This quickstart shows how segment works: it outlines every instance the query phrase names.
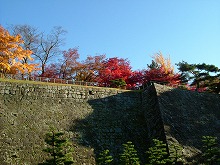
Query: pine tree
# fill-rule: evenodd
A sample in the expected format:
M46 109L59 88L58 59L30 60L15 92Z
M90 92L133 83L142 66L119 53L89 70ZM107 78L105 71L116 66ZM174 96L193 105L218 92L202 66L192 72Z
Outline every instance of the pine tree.
M109 154L109 150L104 150L104 151L100 153L98 159L97 160L97 164L100 165L108 165L112 164L113 159L111 155Z
M219 68L214 65L209 65L204 63L200 64L188 64L187 62L183 61L176 64L178 66L178 70L183 73L181 74L184 82L191 82L190 86L196 86L196 90L197 90L208 87L212 92L216 92L217 93L220 91L219 86L219 74L216 74L220 71ZM214 74L216 75L213 75Z
M47 143L48 147L42 150L45 152L49 153L50 157L50 158L45 161L44 163L40 163L40 165L68 165L73 164L73 160L71 155L72 151L73 151L69 142L66 138L63 137L64 133L62 132L55 132L54 130L51 132L46 134L45 142Z
M205 163L209 164L218 163L216 162L220 163L220 150L217 146L217 137L208 136L204 136L202 137L202 141L204 145L204 147L203 145L204 151L203 156L205 160Z
M137 152L135 149L133 144L131 144L133 143L129 141L125 144L123 144L124 150L123 148L123 152L120 156L120 161L121 165L140 165L140 162L138 157Z
M167 149L166 148L166 143L165 145L162 141L155 139L153 139L154 145L152 148L151 146L147 152L148 158L148 160L150 165L159 165L166 164L170 162L171 164L171 160L168 157Z
M183 163L183 158L182 160L183 155L182 153L183 147L179 146L181 145L175 144L171 144L169 148L169 153L170 153L169 157L170 161L172 164Z

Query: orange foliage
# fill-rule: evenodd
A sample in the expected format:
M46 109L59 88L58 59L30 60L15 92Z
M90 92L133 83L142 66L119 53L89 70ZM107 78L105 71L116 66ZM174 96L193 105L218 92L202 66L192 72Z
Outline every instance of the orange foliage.
M164 58L162 53L160 52L151 57L155 60L156 63L160 65L161 68L163 68L166 74L169 73L174 73L174 68L171 64L170 56L169 58Z
M179 74L174 73L174 68L171 64L171 62L170 58L164 58L162 53L160 52L152 56L152 57L158 66L158 68L151 68L145 71L144 75L145 79L145 81L152 81L164 83L168 85L175 85L180 83L181 79L180 80L181 75Z
M100 70L102 70L104 66L104 63L105 55L98 55L96 56L87 56L87 59L80 64L79 63L77 69L77 74L75 78L78 81L85 81L92 82L99 81L100 77L99 74Z
M25 73L29 73L36 69L36 64L29 64L25 63L23 64L21 63L22 59L26 58L30 60L32 60L31 56L32 52L33 51L27 50L25 50L19 45L23 43L23 42L20 35L15 36L11 36L7 30L5 30L1 25L0 28L0 72L5 73L10 73L15 74L18 72Z

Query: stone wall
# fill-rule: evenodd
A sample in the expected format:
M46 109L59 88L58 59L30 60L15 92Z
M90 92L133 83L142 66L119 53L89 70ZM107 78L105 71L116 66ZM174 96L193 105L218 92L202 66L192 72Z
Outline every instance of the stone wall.
M142 95L142 107L144 111L145 119L147 124L148 134L148 138L152 143L152 139L156 139L166 142L166 140L164 132L164 126L158 101L157 92L153 83L151 84L147 84L150 86L148 86L143 90Z
M216 136L220 140L220 99L219 95L181 90L156 84L151 84L142 91L132 91L107 88L89 87L65 85L41 85L0 82L0 159L1 165L37 164L44 161L46 157L42 150L45 146L44 139L46 134L53 127L65 132L66 136L73 142L74 154L73 156L77 164L94 164L98 154L105 149L109 149L115 160L114 164L118 164L118 156L122 150L122 144L128 141L132 141L136 148L143 164L146 164L146 151L153 138L161 139L168 144L168 150L172 144L182 145L185 161L192 162L200 155L202 147L201 140L201 136Z
M162 85L154 84L157 92L157 97L163 122L166 137L166 141L170 150L172 145L177 145L182 147L182 153L186 162L191 162L188 164L192 164L201 156L201 152L203 149L202 136L213 136L218 138L218 144L220 144L220 95L216 94L206 93L202 93L191 91L183 90L176 88L167 87ZM198 164L197 162L193 164Z
M143 112L141 108L141 93L136 91L132 91L104 88L76 86L46 85L23 84L3 82L0 82L0 159L1 165L37 164L44 161L46 156L42 150L45 146L44 139L46 134L52 127L56 128L60 131L64 131L68 137L73 141L74 157L76 164L94 164L98 153L105 149L109 149L112 155L116 156L115 160L117 164L117 157L122 149L122 144L128 141L132 141L135 145L140 155L139 156L143 158L147 149L146 144L147 138L146 123L143 116Z

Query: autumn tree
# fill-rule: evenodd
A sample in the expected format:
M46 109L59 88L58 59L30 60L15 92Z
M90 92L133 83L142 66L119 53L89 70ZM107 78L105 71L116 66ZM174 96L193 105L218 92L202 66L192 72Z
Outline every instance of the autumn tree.
M21 45L22 43L23 45L23 40L22 40L20 35L13 36L9 34L10 33L1 26L0 27L0 72L5 74L6 73L11 73L15 74L19 72L23 74L32 72L36 67L36 65L34 64L22 63L22 60L26 59L31 60L33 59L31 57L32 51L28 50L24 50Z
M157 69L150 69L146 70L144 74L144 78L145 82L147 82L151 81L164 84L169 85L175 85L179 84L180 80L180 75L178 74L174 74L169 72L167 73L162 69L164 68L161 68Z
M101 72L99 74L100 80L100 84L104 86L111 86L111 81L114 80L119 79L123 79L126 83L127 85L129 77L132 75L132 72L130 64L128 60L126 59L115 57L114 58L110 58L106 60L105 60L103 69L99 71Z
M36 54L37 50L39 46L40 37L41 33L37 31L39 30L38 29L29 25L12 25L11 27L10 25L10 30L14 36L19 35L20 35L23 42L21 45L24 50L28 50L32 51L33 54ZM29 59L28 58L24 58L22 61L23 65L25 63L30 63Z
M78 68L80 63L77 60L79 59L79 55L78 50L77 48L70 48L72 49L68 49L68 51L63 51L62 53L63 55L61 60L60 58L60 66L58 65L60 71L59 72L60 77L59 75L59 77L63 79L73 79L75 77L77 68Z
M168 72L173 73L174 71L174 67L172 66L170 57L166 58L165 59L163 55L160 51L159 53L154 54L154 56L152 57L156 63L155 65L154 63L155 67L163 68L165 72L166 73L170 73Z
M46 35L43 33L41 34L39 46L36 52L34 52L35 59L39 61L41 65L41 75L43 75L44 74L46 65L52 58L53 57L60 55L60 47L63 43L64 39L61 37L67 32L61 28L63 27L54 27L50 34Z
M106 56L104 55L97 55L95 56L87 56L86 60L81 62L78 66L76 73L76 75L75 79L78 81L95 82L101 81L100 80L100 74L99 74L102 69L104 69L104 60Z
M58 63L52 63L50 64L46 66L45 65L45 70L44 74L40 75L43 77L48 78L60 78L60 64ZM38 76L37 74L36 77Z
M142 87L145 82L144 76L145 70L135 70L137 71L132 71L131 75L128 77L127 82L127 89L140 89L141 85Z
M148 69L144 71L144 81L147 82L152 81L161 83L169 85L173 85L181 83L180 82L180 75L175 73L174 71L174 67L172 66L170 58L164 58L163 54L160 52L156 54L153 57L152 63L149 66L148 64Z

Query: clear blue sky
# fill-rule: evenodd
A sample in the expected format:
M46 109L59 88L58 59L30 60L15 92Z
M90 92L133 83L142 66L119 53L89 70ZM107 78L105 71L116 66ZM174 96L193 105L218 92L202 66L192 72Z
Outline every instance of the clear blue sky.
M213 64L220 67L220 0L128 0L0 0L0 24L6 28L11 24L27 24L36 27L41 31L49 32L55 26L61 26L68 32L66 35L66 43L62 48L64 51L70 48L79 47L80 59L85 59L87 55L106 54L108 58L115 57L128 58L134 70L146 68L147 64L151 63L151 56L155 53L161 51L165 56L170 55L173 65L183 60L189 63L200 63L204 62L208 64Z

